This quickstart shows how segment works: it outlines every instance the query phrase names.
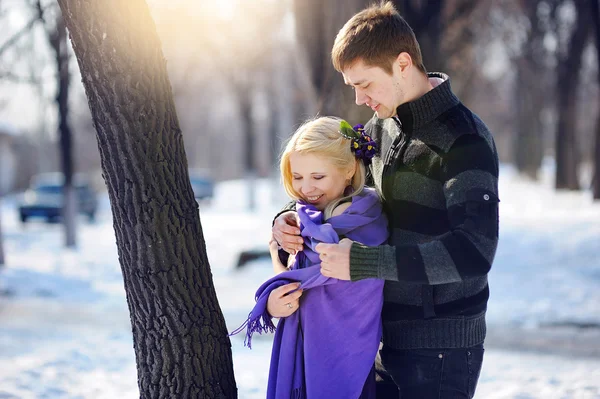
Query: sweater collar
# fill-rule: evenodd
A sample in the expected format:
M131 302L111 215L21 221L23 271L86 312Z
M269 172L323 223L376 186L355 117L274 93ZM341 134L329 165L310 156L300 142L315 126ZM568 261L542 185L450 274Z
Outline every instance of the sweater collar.
M416 130L432 121L449 109L457 105L459 101L452 91L449 76L443 73L432 72L427 74L429 79L434 78L440 78L444 81L438 85L421 97L415 100L400 105L397 109L397 116L402 125L402 130L407 134L411 134Z

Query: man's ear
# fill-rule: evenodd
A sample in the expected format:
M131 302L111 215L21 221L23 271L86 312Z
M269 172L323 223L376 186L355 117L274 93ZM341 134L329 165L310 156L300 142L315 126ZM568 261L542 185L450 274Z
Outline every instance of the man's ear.
M398 56L395 62L395 64L397 64L399 68L401 73L403 73L407 71L413 64L412 57L407 52L403 52L398 55Z

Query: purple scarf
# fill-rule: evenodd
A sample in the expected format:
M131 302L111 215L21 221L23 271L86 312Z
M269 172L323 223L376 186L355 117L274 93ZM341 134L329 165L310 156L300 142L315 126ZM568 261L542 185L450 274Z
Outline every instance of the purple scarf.
M319 256L313 249L319 242L338 243L340 235L370 246L376 246L385 242L388 236L387 221L383 213L379 198L374 189L366 188L363 192L352 198L352 204L340 215L332 217L324 224L322 212L313 206L300 201L297 206L305 248L297 257L293 269L273 277L259 287L256 294L257 302L246 323L232 334L238 333L247 326L246 344L250 348L252 334L276 330L271 317L265 309L270 292L281 285L299 281L304 292L300 300L300 308L292 315L279 321L274 338L267 392L267 399L294 398L331 398L348 399L359 398L365 387L364 397L374 398L374 376L371 372L382 334L381 319L384 280L367 279L356 282L338 280L321 276Z

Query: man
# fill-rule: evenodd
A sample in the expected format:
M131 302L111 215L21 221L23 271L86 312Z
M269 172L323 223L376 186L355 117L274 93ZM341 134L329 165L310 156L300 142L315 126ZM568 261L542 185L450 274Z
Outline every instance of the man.
M333 65L343 75L344 81L356 91L356 104L369 106L376 113L364 129L378 142L381 150L370 167L374 185L381 195L390 225L389 244L371 248L344 238L339 244L320 244L321 271L324 276L356 281L366 278L384 279L383 334L380 356L384 369L377 369L381 380L378 389L379 397L424 398L473 398L483 359L483 344L486 332L485 314L489 295L487 276L493 261L498 241L498 156L492 136L483 122L460 102L451 90L449 78L441 73L426 73L418 43L411 28L389 2L363 10L350 19L337 35L332 52ZM291 253L302 248L294 213L279 214L274 223L273 235L282 248Z

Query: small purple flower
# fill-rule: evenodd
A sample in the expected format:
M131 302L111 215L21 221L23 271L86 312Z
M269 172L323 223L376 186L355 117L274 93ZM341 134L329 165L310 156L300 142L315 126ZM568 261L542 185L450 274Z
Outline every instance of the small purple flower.
M378 148L377 143L369 136L364 133L364 125L358 124L353 127L354 131L359 134L359 137L352 140L351 148L354 152L356 157L363 160L363 161L367 167L371 163L371 159L376 155Z
M356 132L361 133L364 131L364 126L362 124L358 124L353 127L353 128Z

